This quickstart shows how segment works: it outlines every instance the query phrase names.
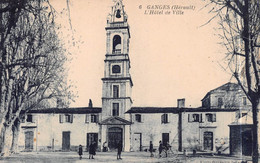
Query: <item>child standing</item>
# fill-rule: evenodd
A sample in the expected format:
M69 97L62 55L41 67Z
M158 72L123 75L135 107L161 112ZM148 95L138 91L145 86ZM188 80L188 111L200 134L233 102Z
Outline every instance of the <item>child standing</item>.
M83 153L82 145L79 145L78 153L81 161Z

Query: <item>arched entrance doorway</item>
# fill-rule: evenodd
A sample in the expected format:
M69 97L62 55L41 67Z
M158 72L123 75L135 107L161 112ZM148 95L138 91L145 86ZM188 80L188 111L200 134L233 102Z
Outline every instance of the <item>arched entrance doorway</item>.
M110 150L116 149L117 147L118 142L121 141L122 143L122 137L123 137L122 133L123 129L118 127L112 127L108 129L108 146Z

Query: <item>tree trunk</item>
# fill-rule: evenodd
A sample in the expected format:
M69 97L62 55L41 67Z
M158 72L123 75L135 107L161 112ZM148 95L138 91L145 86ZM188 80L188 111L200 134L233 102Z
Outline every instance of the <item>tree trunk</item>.
M13 135L12 140L11 152L14 153L18 153L18 141L20 129L20 121L21 120L17 119L14 124L12 128Z
M11 152L10 151L12 143L12 126L8 126L6 127L5 128L5 132L3 142L3 147L1 153L1 154L3 157L10 156Z
M2 151L4 143L4 141L5 129L3 126L0 131L0 153L2 153Z
M255 103L254 101L252 104L253 120L253 127L252 138L253 140L252 149L253 147L252 152L252 157L253 163L258 163L259 152L258 151L258 111L260 108L260 102L258 98Z

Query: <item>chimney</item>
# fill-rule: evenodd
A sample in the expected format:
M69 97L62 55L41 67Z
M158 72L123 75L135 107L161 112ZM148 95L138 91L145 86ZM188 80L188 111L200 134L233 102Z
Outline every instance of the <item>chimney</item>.
M92 108L93 106L92 101L93 100L89 99L89 107Z
M59 98L57 98L56 101L56 107L59 108L63 107L62 100Z
M177 107L180 108L184 108L185 106L185 98L181 99L178 99L177 102Z

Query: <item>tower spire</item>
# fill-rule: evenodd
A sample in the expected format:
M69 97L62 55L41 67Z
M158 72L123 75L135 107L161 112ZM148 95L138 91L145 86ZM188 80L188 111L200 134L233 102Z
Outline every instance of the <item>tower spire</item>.
M115 142L119 141L119 140L123 142L124 150L129 152L130 148L130 129L129 125L131 124L129 115L124 113L130 109L132 104L131 91L133 85L130 73L129 43L130 37L129 27L127 21L127 16L124 10L124 6L121 0L114 0L114 4L112 7L111 13L109 14L107 19L106 34L106 51L104 63L104 76L102 79L103 83L102 96L102 110L101 117L102 131L101 129L102 137L102 143L108 138L108 145L110 149L115 148L117 144ZM116 131L117 136L113 135Z
M112 11L111 12L108 16L107 19L107 23L123 22L127 22L127 17L128 19L127 15L124 10L124 6L122 2L122 0L113 0L114 4L112 7Z

